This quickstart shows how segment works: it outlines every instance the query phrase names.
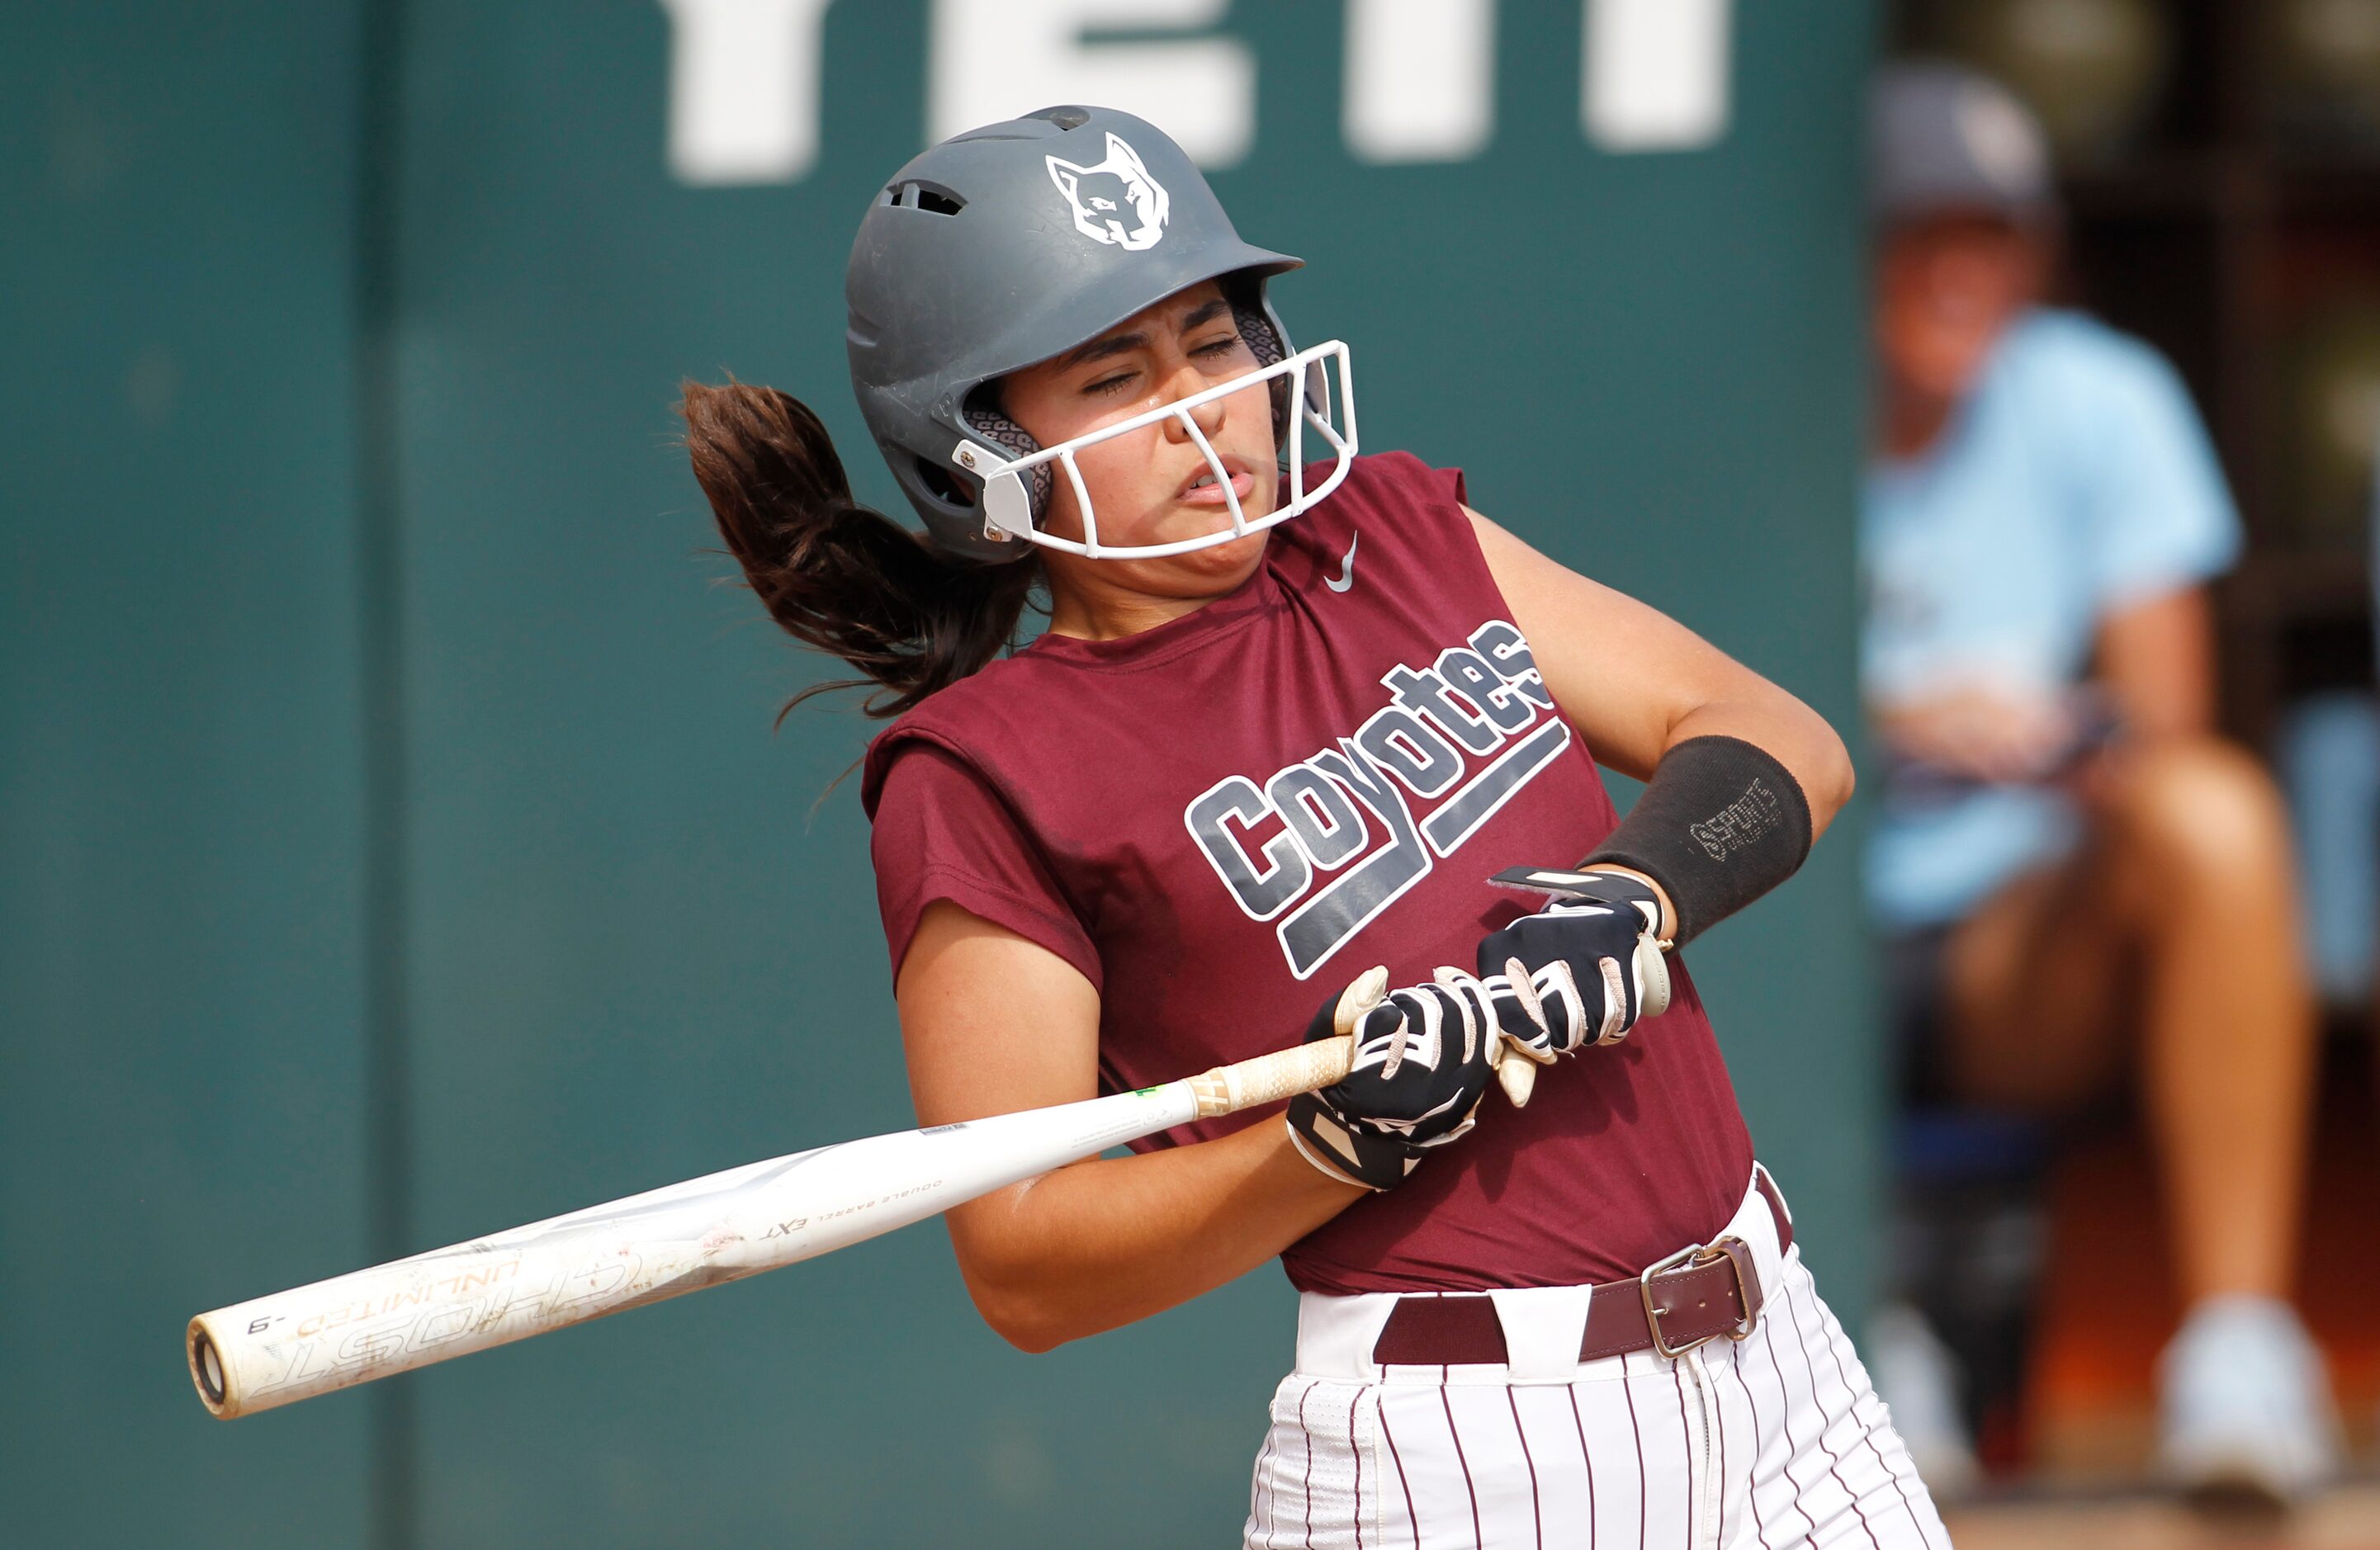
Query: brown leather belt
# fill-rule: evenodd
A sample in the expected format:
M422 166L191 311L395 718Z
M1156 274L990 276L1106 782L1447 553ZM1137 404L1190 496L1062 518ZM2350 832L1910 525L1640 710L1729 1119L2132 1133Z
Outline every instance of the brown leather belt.
M1724 1335L1741 1340L1756 1327L1765 1296L1751 1250L1740 1239L1726 1237L1676 1253L1650 1267L1637 1279L1593 1287L1579 1357L1588 1362L1646 1350L1675 1357ZM1374 1347L1373 1361L1382 1364L1436 1365L1504 1363L1508 1359L1504 1334L1491 1298L1484 1294L1404 1295L1393 1308ZM1791 1221L1764 1169L1755 1181L1775 1220L1780 1253L1792 1245Z

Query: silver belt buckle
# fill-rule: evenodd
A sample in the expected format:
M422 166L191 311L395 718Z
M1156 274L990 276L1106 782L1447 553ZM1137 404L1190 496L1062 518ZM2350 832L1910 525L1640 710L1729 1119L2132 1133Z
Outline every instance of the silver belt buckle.
M1727 1253L1724 1245L1731 1241L1750 1252L1742 1240L1731 1236L1683 1249L1646 1268L1639 1276L1640 1292L1655 1350L1661 1355L1673 1360L1726 1334L1732 1341L1742 1341L1756 1328L1757 1316L1741 1260ZM1744 1317L1739 1325L1671 1346L1663 1333L1660 1310L1656 1303L1653 1287L1655 1278L1674 1268L1698 1268L1721 1259L1726 1259L1732 1268Z

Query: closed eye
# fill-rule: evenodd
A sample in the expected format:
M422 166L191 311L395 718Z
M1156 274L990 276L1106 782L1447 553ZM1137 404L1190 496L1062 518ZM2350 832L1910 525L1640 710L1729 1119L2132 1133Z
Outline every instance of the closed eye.
M1136 368L1119 370L1087 383L1079 390L1084 395L1116 396L1136 381L1140 374ZM1245 343L1235 332L1222 334L1206 344L1191 346L1188 351L1191 356L1203 361L1218 361L1241 350Z

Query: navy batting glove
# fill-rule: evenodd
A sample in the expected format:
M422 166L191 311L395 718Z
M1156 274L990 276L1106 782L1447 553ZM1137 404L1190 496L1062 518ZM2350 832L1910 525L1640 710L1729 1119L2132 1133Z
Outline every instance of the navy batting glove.
M1543 909L1487 935L1478 945L1477 963L1502 1030L1541 1061L1583 1047L1618 1043L1643 1016L1666 1011L1670 999L1669 976L1657 937L1661 914L1658 897L1643 880L1615 873L1513 868L1490 880L1556 895Z
M1484 985L1448 970L1439 982L1394 991L1363 1012L1354 1026L1355 1056L1348 1076L1336 1084L1292 1098L1286 1119L1293 1142L1313 1166L1343 1181L1382 1191L1402 1181L1428 1151L1466 1135L1492 1077L1497 1023ZM1336 997L1316 1015L1305 1035L1306 1043L1336 1035Z

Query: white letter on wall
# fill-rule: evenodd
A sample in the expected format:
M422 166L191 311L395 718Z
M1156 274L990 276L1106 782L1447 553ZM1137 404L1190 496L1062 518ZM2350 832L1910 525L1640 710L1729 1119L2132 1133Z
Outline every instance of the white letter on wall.
M829 0L660 0L672 20L668 160L674 176L689 184L713 185L791 182L808 174L817 158L820 123L820 32Z
M1460 161L1475 156L1487 147L1493 128L1495 0L1347 0L1342 133L1356 159L1376 163Z
M1185 29L1213 25L1227 11L1230 0L933 0L930 29L928 131L929 141L1040 108L1072 103L1119 108L1163 127L1203 166L1228 166L1245 156L1254 137L1254 61L1244 42L1223 38L1087 45L1080 40L1087 30Z
M1608 150L1621 151L1688 150L1712 145L1725 135L1729 115L1731 0L1586 0L1582 121L1590 139Z

